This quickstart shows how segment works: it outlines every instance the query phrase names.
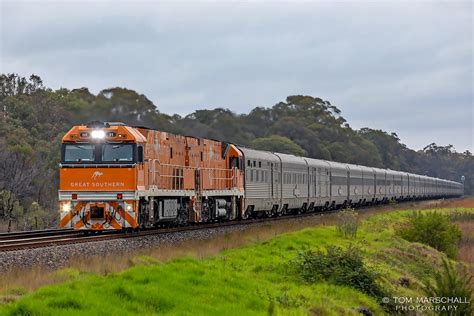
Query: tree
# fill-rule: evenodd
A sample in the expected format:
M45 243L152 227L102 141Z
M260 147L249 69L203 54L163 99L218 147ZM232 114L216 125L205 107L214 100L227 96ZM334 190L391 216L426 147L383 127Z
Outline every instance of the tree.
M277 135L273 135L265 138L258 138L251 142L251 147L256 149L269 151L273 152L277 152L291 154L299 156L305 156L307 152L298 145L289 139L289 138Z

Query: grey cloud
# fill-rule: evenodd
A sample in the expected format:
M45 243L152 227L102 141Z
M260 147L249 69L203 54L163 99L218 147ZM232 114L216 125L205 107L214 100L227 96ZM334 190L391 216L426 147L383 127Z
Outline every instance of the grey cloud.
M40 74L48 85L56 88L86 86L95 92L111 86L125 86L146 94L162 112L186 114L203 107L227 107L238 113L247 112L255 106L271 106L291 94L308 94L324 98L341 108L344 116L354 128L368 126L396 132L408 146L418 149L431 142L442 144L453 143L459 151L473 149L472 68L472 3L467 2L287 2L104 2L33 2L3 1L2 5L1 72L16 72L26 75L33 72Z

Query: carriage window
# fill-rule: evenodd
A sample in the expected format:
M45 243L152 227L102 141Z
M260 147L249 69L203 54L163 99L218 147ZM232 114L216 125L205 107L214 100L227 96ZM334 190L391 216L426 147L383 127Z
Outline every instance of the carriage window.
M247 160L247 166L250 167L251 167L251 161L249 160Z
M259 168L261 168L261 165L262 167L261 161L259 161Z
M256 167L256 161L254 159L253 163L253 167Z

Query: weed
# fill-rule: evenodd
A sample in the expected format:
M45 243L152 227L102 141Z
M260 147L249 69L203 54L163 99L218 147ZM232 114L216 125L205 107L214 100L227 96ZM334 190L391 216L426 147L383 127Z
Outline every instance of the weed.
M133 295L121 284L120 285L113 289L113 293L119 297L121 299L131 300L133 299Z
M461 221L465 221L474 220L474 213L466 211L459 210L455 210L449 214L449 218L452 222Z
M53 308L64 309L74 309L78 310L82 309L82 305L76 299L72 298L59 298L61 299L56 299L48 303L48 306Z
M337 216L337 223L336 228L339 233L346 238L355 238L357 233L358 225L358 213L353 209L348 208L339 212Z
M413 242L421 242L447 254L450 258L454 258L456 254L457 246L463 236L459 228L456 224L451 223L448 216L435 212L430 212L426 213L416 212L410 216L408 224L397 230L397 234L406 240Z
M473 296L473 289L470 284L471 277L464 267L463 267L459 273L455 264L451 264L448 260L443 259L442 271L434 271L434 284L428 281L425 290L430 297L443 298L450 298L453 302L446 303L440 302L435 302L434 305L441 311L440 315L474 315L474 307L468 302ZM445 305L456 306L455 311L447 309ZM466 300L468 303L456 302L455 299ZM445 307L446 311L443 310L443 306Z
M376 282L377 274L364 264L360 249L351 245L345 250L340 247L334 246L327 247L325 252L321 250L311 251L307 251L299 254L296 260L298 269L298 273L302 280L309 283L314 283L320 281L327 281L334 284L348 286L375 297L380 297L384 294L382 290Z

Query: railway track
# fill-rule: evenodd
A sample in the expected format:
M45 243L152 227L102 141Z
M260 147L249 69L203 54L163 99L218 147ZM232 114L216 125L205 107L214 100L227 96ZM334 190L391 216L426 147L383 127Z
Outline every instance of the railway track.
M194 225L165 228L159 228L143 230L138 232L126 233L118 233L114 232L91 235L86 235L82 232L69 230L45 232L40 234L41 231L33 232L25 232L25 234L14 234L17 236L0 236L0 252L44 247L96 241L129 238L134 238L146 236L164 234L187 231L200 230L241 225L248 225L260 223L314 216L323 216L327 214L331 214L338 211L329 211L322 213L305 213L297 215L291 215L269 218L261 218L246 220L241 220Z
M241 225L248 225L266 222L272 222L300 218L318 216L324 216L338 212L340 210L333 210L331 211L305 213L301 214L289 215L278 217L241 220L194 225L165 228L159 228L143 230L139 232L127 233L110 232L93 235L86 235L82 232L69 229L53 229L40 231L5 233L0 234L0 252L45 247L97 241L130 238L134 238L152 235L156 235L187 231L200 230ZM375 208L380 208L384 205L379 206L375 206ZM369 208L374 208L374 206L369 206Z
M67 235L71 235L76 233L78 233L71 229L47 229L43 230L23 231L12 232L8 233L0 233L0 241L25 238L31 238L49 236Z

